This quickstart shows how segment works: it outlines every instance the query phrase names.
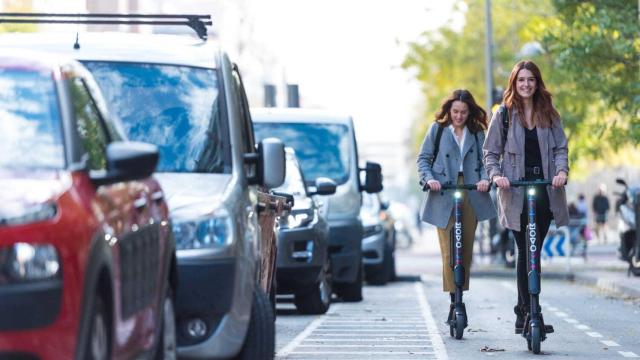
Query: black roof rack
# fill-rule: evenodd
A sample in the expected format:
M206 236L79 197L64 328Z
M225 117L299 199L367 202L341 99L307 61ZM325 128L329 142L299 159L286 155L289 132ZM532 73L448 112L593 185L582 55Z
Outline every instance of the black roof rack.
M5 23L38 23L61 24L80 24L113 25L125 24L132 25L185 25L193 29L201 39L206 40L208 36L206 26L212 26L211 15L205 15L181 14L180 15L158 14L108 14L104 13L90 14L75 13L77 14L61 13L8 13L0 12L0 24Z

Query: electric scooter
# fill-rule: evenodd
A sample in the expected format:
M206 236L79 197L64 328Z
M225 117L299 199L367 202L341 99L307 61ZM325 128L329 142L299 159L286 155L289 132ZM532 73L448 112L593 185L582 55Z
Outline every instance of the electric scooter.
M554 332L553 326L547 325L545 326L539 302L539 297L541 290L540 267L540 249L537 247L539 235L536 223L536 194L537 188L551 185L551 181L547 180L535 180L531 181L510 181L510 187L526 187L526 194L528 221L526 229L526 237L528 246L527 257L527 264L529 264L528 281L528 288L530 299L530 307L529 314L526 315L523 330L516 330L516 333L521 333L523 337L527 340L528 349L535 354L539 354L541 350L541 342L545 340L547 334Z
M462 214L463 194L461 190L477 190L476 184L441 184L441 190L457 190L453 192L454 200L454 223L451 230L451 243L450 248L451 250L450 263L454 276L454 283L456 287L454 305L450 310L447 320L450 330L450 336L454 337L459 340L462 339L464 330L468 325L465 305L462 300L463 296L463 288L465 277L465 269L463 263L463 243Z

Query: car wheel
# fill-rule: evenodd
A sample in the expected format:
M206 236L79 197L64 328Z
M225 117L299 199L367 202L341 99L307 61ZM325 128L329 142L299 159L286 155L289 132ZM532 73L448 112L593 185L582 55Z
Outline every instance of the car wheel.
M163 302L162 315L162 330L159 336L155 359L158 360L173 360L177 359L176 348L177 348L176 337L176 332L175 315L173 299L173 292L169 286Z
M110 358L110 347L109 316L106 310L106 307L101 297L97 296L94 303L91 316L90 325L90 331L87 345L88 349L85 352L88 360L106 360Z
M362 301L363 275L363 267L362 262L360 262L355 282L349 283L335 284L336 290L336 294L341 297L343 301L348 302L357 302Z
M236 359L241 360L270 360L274 358L275 346L275 325L271 303L268 297L262 289L258 287L254 290L254 296L251 311L249 325L242 348Z
M320 280L312 288L300 293L295 294L294 302L297 309L301 314L323 314L327 312L330 307L332 291L332 277L331 272L330 261L328 258L323 267Z

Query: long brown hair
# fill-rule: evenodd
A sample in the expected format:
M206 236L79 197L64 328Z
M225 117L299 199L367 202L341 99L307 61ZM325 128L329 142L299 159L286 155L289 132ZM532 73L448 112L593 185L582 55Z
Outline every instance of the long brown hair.
M477 104L472 94L467 89L457 89L442 104L440 110L435 114L436 119L435 121L441 125L439 126L448 126L451 122L451 117L450 113L452 105L454 101L460 101L466 103L469 109L468 117L465 124L472 133L476 133L487 129L487 115L485 110Z
M511 72L509 78L509 83L507 88L504 92L504 102L509 109L516 108L521 115L520 120L523 126L525 126L524 113L524 106L523 101L516 90L517 77L520 70L525 69L529 70L534 76L536 80L536 89L533 95L533 104L532 119L536 125L547 128L551 126L554 121L560 121L560 117L552 102L552 95L546 88L539 69L534 62L527 60L516 63Z

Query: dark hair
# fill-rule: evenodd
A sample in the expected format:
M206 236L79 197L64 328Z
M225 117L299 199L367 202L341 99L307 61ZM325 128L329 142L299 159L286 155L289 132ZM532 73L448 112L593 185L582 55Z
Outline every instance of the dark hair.
M552 95L546 88L539 69L537 65L533 62L528 60L524 60L515 64L510 74L508 86L504 93L504 102L509 109L516 108L520 114L524 114L524 108L522 99L516 91L516 85L518 73L523 69L531 71L536 80L536 89L533 95L533 106L532 119L537 126L546 127L550 127L554 121L560 121L559 114L552 104ZM524 127L524 116L520 116L520 120Z
M453 102L458 101L464 102L469 107L469 114L465 124L473 134L484 130L487 128L487 116L485 110L477 104L472 94L467 90L461 89L453 91L450 97L443 102L440 109L435 115L436 119L435 121L441 125L439 126L447 126L452 123L450 113Z

